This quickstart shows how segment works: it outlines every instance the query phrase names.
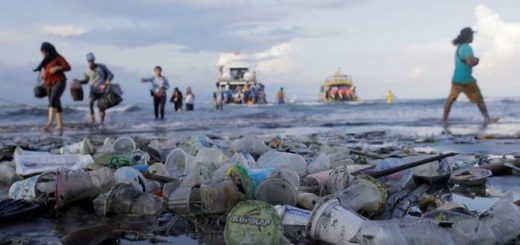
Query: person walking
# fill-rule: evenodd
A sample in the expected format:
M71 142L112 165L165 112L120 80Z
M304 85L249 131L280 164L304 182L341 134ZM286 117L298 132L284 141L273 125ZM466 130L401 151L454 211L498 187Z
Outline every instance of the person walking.
M61 136L64 132L61 97L66 87L66 77L64 73L71 70L69 63L60 55L52 44L48 42L43 42L41 45L40 50L43 56L43 59L36 69L32 70L35 72L41 72L42 77L46 90L49 102L48 109L48 119L47 123L42 129L46 131L50 131L56 118L57 125L56 128Z
M94 107L95 102L101 98L104 94L107 88L110 84L114 77L113 73L107 68L104 64L96 63L95 59L96 59L93 53L87 53L86 58L88 63L88 67L84 75L84 79L81 80L75 79L74 82L78 82L82 84L90 83L89 108L92 123L95 124L96 122ZM100 124L104 124L106 113L104 109L99 112L100 116Z
M285 104L285 95L283 87L281 87L277 94L277 103L280 104Z
M147 82L151 83L150 91L152 98L153 96L154 112L155 118L158 119L164 119L166 99L167 97L167 91L170 85L168 79L162 75L162 69L159 65L154 68L154 76L150 78L142 78L141 81L143 83L147 83Z
M473 50L470 45L473 41L475 32L469 27L467 27L462 29L457 37L452 41L453 45L457 46L454 57L455 63L455 67L452 79L451 91L445 103L443 117L443 122L447 124L449 114L452 106L457 99L460 93L464 93L472 103L476 103L476 104L484 118L485 123L496 122L499 118L490 118L488 111L479 87L476 80L472 75L473 68L479 64L479 58L475 57Z
M213 92L213 96L215 107L218 110L223 110L223 92L218 83L216 83L216 89L214 93Z
M191 87L187 87L186 94L185 93L185 98L186 110L189 111L193 111L194 109L194 104L195 96L192 92L192 91Z
M179 87L175 87L171 100L172 103L174 103L174 108L176 112L180 112L182 111L182 107L183 99L182 92L177 88Z

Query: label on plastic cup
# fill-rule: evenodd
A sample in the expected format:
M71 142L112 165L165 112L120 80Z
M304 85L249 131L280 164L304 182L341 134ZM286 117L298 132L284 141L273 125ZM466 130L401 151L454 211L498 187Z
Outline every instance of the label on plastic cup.
M228 215L224 233L225 241L227 245L246 244L272 244L277 245L282 244L283 234L283 227L281 219L274 208L266 202L254 200L248 200L240 203L234 207Z
M289 205L285 205L284 204L282 218L283 216L283 225L288 225L307 226L310 220L312 213L311 211L298 208Z

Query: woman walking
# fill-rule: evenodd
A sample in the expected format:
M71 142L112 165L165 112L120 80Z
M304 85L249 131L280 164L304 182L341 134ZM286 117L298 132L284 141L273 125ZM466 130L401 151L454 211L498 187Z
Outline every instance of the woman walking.
M479 109L484 119L485 124L498 121L498 118L491 118L488 113L488 111L476 79L472 75L473 68L479 64L479 59L474 56L473 50L469 44L473 42L474 34L475 33L471 28L467 27L460 31L460 34L452 41L453 45L457 46L454 57L455 63L455 69L452 78L451 91L445 103L443 117L443 122L447 124L449 114L452 106L457 99L460 93L464 93L472 103L475 103Z
M177 88L179 87L175 87L171 100L172 103L174 103L174 107L176 112L181 112L182 110L182 105L183 99L182 92Z
M159 119L159 113L160 115L160 119L164 119L165 107L166 100L167 96L166 92L169 88L169 82L166 77L162 76L162 69L159 65L154 68L154 76L150 78L143 78L140 80L144 83L147 82L151 83L150 93L153 98L155 119Z
M59 54L51 43L47 42L43 42L40 49L43 56L43 59L37 68L32 71L42 72L42 76L49 100L48 117L48 122L42 129L50 132L56 117L57 124L56 128L61 136L64 130L63 123L61 97L66 87L66 77L64 72L70 71L71 68L67 61Z
M193 111L194 109L194 104L195 96L192 92L191 87L187 87L186 94L185 93L185 98L186 110L189 111Z

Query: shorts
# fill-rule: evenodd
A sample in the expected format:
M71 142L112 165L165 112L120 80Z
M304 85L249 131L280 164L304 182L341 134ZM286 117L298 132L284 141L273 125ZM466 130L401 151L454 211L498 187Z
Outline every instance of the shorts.
M460 93L464 93L470 101L470 102L474 103L478 103L483 101L483 97L479 88L476 82L472 82L468 84L458 84L452 83L451 91L449 96L448 99L451 99L456 100L458 97Z

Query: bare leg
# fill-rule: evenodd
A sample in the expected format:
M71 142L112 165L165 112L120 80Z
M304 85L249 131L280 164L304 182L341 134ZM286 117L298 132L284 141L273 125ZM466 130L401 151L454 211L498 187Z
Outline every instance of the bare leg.
M448 121L448 117L452 106L456 100L455 98L448 98L445 103L443 117L443 121L446 122Z
M106 112L104 111L100 111L100 124L102 124L103 126L104 123Z
M47 124L42 128L45 130L50 130L54 121L55 111L55 109L51 107L49 107L48 110L48 120Z
M94 106L95 100L92 96L89 100L89 107L90 113L92 124L95 124L96 123L96 119L94 110Z
M490 119L487 109L486 105L483 99L477 102L477 105L482 115L486 121L489 121Z
M63 125L63 120L62 113L60 112L58 113L56 113L57 124L57 128L60 134L61 135L62 135L64 130Z

